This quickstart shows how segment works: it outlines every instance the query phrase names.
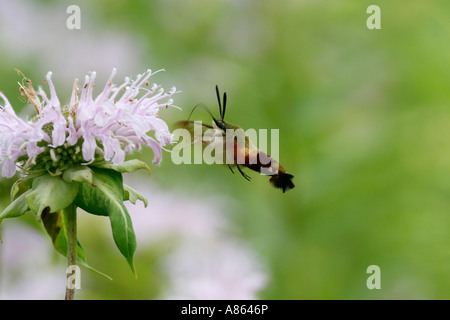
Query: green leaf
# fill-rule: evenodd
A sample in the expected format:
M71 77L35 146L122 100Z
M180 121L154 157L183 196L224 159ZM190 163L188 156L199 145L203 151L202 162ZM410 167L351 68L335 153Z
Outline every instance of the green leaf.
M22 180L18 179L13 185L11 189L10 194L11 201L14 201L15 197L19 191L20 189L20 185L22 181Z
M75 205L90 213L97 215L109 216L114 240L119 250L126 259L135 275L133 260L133 256L136 248L136 241L131 219L124 204L124 193L122 175L118 172L114 170L92 168L93 172L93 184L83 183L80 186L80 190L74 202Z
M137 201L137 200L141 200L144 204L146 208L148 205L148 200L140 193L131 187L125 184L123 185L124 191L124 200L128 200L129 201L133 204L135 205Z
M62 176L64 181L72 183L73 182L84 182L92 184L92 171L88 166L79 165L70 167L64 171L63 176Z
M39 221L43 211L47 208L49 212L55 212L64 209L73 203L74 200L77 195L79 188L79 183L69 183L65 181L59 176L52 176L48 174L35 178L33 181L31 192L26 195L26 199L29 207L37 216Z
M67 256L67 217L63 210L54 213L50 213L47 209L42 214L42 222L46 230L52 241L54 247L58 252L64 256ZM85 255L84 250L78 240L77 243L77 264L82 266L112 281L112 278L105 274L95 269L87 264Z
M11 189L10 197L13 202L18 194L22 194L26 191L30 189L32 186L32 179L24 179L26 180L18 179L13 185Z
M26 198L28 194L30 194L32 190L28 190L11 203L0 215L0 220L7 218L12 218L22 216L29 208Z
M117 165L115 165L111 163L100 163L92 164L91 167L95 167L99 168L108 169L114 170L121 173L127 173L136 171L142 169L146 170L149 174L151 174L151 170L150 169L146 163L137 159L131 159L133 160L126 161L121 164Z

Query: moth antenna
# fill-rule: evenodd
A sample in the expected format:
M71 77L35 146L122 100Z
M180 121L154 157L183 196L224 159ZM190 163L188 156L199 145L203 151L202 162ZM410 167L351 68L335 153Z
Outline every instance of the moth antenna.
M226 91L223 96L223 108L221 116L221 119L224 120L225 113L226 109L227 100L227 96Z
M216 93L218 101L219 107L219 114L222 120L223 120L222 113L222 105L220 95L219 89L217 84L216 86Z
M210 110L203 104L197 104L192 110L189 115L188 119L185 121L185 125L183 126L183 130L184 129L186 125L189 121L193 113L197 107L201 107L203 109L215 120L215 119Z

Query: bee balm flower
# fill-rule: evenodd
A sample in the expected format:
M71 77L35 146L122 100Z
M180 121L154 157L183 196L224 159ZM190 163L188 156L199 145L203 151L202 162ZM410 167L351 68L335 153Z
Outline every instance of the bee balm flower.
M161 148L170 143L173 138L166 123L159 118L159 108L172 106L173 101L170 97L177 91L174 87L167 92L155 84L149 86L149 78L154 74L149 70L135 79L126 78L123 84L116 86L112 82L116 72L115 68L99 96L94 97L93 92L96 73L93 72L86 76L81 92L78 86L78 80L75 81L69 105L61 105L51 78L51 71L46 76L51 96L49 98L41 86L35 91L30 80L25 78L20 87L22 94L36 109L37 115L26 122L16 115L7 98L0 92L4 105L0 104L0 163L3 177L12 177L18 168L25 172L48 171L56 175L75 164L89 164L96 161L111 161L115 166L125 161L125 155L144 146L150 146L155 154L153 163L158 163L161 159Z

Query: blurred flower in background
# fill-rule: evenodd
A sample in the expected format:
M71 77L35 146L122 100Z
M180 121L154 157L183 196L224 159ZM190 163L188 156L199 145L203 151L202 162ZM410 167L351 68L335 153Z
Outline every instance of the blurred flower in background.
M193 196L179 190L169 192L159 189L154 184L141 181L138 187L149 201L149 207L145 208L141 202L133 206L129 205L129 209L132 215L135 232L139 244L138 251L144 251L168 241L172 242L173 249L159 260L159 270L167 282L160 297L162 299L257 299L260 292L266 287L268 280L267 268L255 252L249 248L248 244L232 235L229 222L225 213L225 202L229 208L235 205L231 200L224 197L214 196ZM136 185L138 181L132 181L131 184Z
M133 183L149 201L149 205L146 209L141 201L134 205L126 203L129 210L132 214L133 223L136 236L139 241L148 245L154 245L162 241L174 239L197 239L207 241L214 238L219 234L223 234L229 230L229 222L224 214L224 199L218 196L192 196L180 190L176 191L168 191L162 190L156 185L150 181L151 179L135 181L129 181L125 176L125 183ZM139 247L136 250L146 250Z
M180 245L164 259L161 266L164 274L169 280L168 287L162 297L168 299L181 299L234 300L253 300L258 299L259 294L267 285L268 277L262 264L253 251L247 248L246 244L231 238L218 236L207 241L193 241L189 239L180 240Z
M35 229L20 222L13 221L8 223L8 227L3 229L2 233L3 243L0 249L0 300L29 300L38 299L47 300L59 299L64 295L65 285L65 266L52 264L52 257L54 252L50 242L44 235L36 231Z
M54 70L58 81L70 82L75 76L79 76L85 72L95 70L100 74L109 74L113 67L118 67L128 74L135 74L143 64L143 58L141 54L143 49L139 41L131 34L116 30L102 28L94 23L95 19L87 19L91 10L82 10L82 30L90 30L90 32L72 32L65 27L67 16L66 11L68 3L54 2L49 6L36 1L26 0L2 0L0 15L0 45L2 53L4 59L25 60L31 60L38 59L38 72L41 74L49 70Z
M260 292L267 286L268 277L261 262L256 256L255 252L247 248L247 245L234 239L217 236L216 238L208 241L182 241L178 247L163 260L162 264L163 274L169 279L169 285L162 297L168 299L184 299L237 300L257 300Z

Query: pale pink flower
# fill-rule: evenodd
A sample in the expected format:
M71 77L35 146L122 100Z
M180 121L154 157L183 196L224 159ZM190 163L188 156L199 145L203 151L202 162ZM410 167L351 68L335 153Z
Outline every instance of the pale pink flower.
M49 137L38 127L31 122L26 122L19 118L15 113L7 98L0 91L0 96L4 101L4 106L0 105L0 163L2 166L2 176L7 177L12 177L16 171L16 161L21 156L26 155L30 158L35 157L44 150L36 145L40 141L49 141Z
M155 154L154 163L158 163L161 158L161 147L171 142L172 136L166 123L157 117L160 108L172 105L173 99L167 99L177 91L173 87L168 93L154 84L150 89L144 87L148 85L147 81L152 74L150 70L133 81L126 77L124 84L116 88L111 83L116 71L114 69L102 93L94 99L92 95L95 72L86 77L79 101L72 101L72 104L77 105L75 112L77 119L70 119L70 131L72 143L80 138L84 140L82 148L84 160L93 161L98 146L96 138L103 144L104 159L117 164L124 161L125 154L137 149L144 145L151 147ZM150 131L154 132L156 140L146 134ZM144 96L137 98L141 91L145 92Z
M133 80L127 77L122 85L115 87L112 82L116 72L115 68L99 96L94 97L93 91L96 72L86 76L80 94L76 79L69 105L61 105L51 78L51 71L45 76L50 92L50 98L41 87L36 93L29 79L24 79L27 85L20 85L22 93L35 107L38 112L37 116L27 121L21 120L15 113L6 97L0 93L5 105L0 105L0 162L3 176L12 177L16 171L16 165L26 170L32 169L61 170L73 164L88 164L98 160L110 161L117 165L125 161L125 155L146 146L151 147L155 155L152 163L158 163L161 159L161 149L172 141L172 136L166 123L159 118L159 109L174 105L171 97L176 91L175 87L167 92L155 84L149 85L148 80L154 73L148 70ZM66 151L70 151L68 157Z

